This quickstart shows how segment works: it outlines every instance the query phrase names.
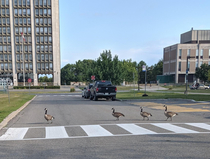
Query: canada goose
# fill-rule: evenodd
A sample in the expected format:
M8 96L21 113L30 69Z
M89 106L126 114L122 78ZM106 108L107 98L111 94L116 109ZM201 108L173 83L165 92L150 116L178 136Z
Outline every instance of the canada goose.
M44 117L47 121L51 121L52 124L52 120L56 118L51 115L47 114L47 109L45 107L44 111L45 109L45 113Z
M140 114L143 118L143 120L144 120L146 116L148 121L149 119L149 117L153 115L152 114L147 112L143 112L143 107L140 107L141 111Z
M112 113L113 116L117 118L118 121L119 119L120 115L121 116L125 117L125 115L119 112L115 112L115 110L116 109L112 108L113 112Z
M178 113L172 112L168 112L167 110L167 106L166 105L162 106L165 107L165 112L164 113L167 118L166 120L168 120L168 118L171 118L171 122L172 121L172 117L176 116L177 114L178 116Z

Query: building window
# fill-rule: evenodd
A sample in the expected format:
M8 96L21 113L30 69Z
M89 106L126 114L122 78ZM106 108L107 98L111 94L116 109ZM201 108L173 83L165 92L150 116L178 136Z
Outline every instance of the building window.
M23 0L23 5L26 6L26 0Z
M17 6L17 0L14 0L14 5Z
M42 1L44 2L44 6L47 6L47 0Z
M43 5L43 1L41 0L39 0L39 5L42 6Z
M32 63L29 63L29 69L32 70L33 70Z
M182 53L182 49L179 49L179 59L181 59Z
M51 53L49 56L49 60L52 61L53 60L52 55Z
M32 54L29 54L29 61L32 61Z
M10 25L10 19L8 18L6 18L6 21L7 25Z
M22 0L19 0L19 6L23 5L22 4Z
M21 17L22 13L22 9L19 9L19 14Z
M25 54L25 61L28 61L28 54Z
M9 16L9 9L6 9L6 15Z
M49 46L45 45L45 52L48 52L48 47Z
M27 9L27 15L30 16L31 15L30 10L31 9Z
M200 57L202 60L203 56L203 49L201 49Z
M44 61L44 54L41 54L41 60Z
M38 37L36 37L36 42L39 43L40 43L40 38Z
M48 6L51 6L51 0L48 0Z
M40 61L40 54L37 55L37 60Z
M37 2L40 0L36 0L35 3L35 4L37 7L39 3Z
M51 15L51 9L48 9L48 15Z
M41 70L40 63L37 63L37 66L38 70Z
M189 58L191 50L189 48L187 51L187 55Z
M51 18L48 18L48 25L51 25L52 23Z
M27 6L30 6L30 0L27 0Z
M40 47L41 46L37 45L37 52L40 52Z
M45 63L41 63L42 70L44 70L45 69L44 64Z
M0 61L3 61L3 54L0 54Z
M12 56L13 55L9 54L9 61L12 61Z
M45 63L45 69L48 70L49 69L48 64L49 63Z
M39 10L37 9L35 9L35 15L38 16L39 14Z
M45 60L48 61L49 59L48 58L48 54L45 55Z
M44 47L45 46L41 45L41 52L44 52Z
M210 57L210 48L209 50L209 59Z
M200 64L200 66L204 63L201 61Z

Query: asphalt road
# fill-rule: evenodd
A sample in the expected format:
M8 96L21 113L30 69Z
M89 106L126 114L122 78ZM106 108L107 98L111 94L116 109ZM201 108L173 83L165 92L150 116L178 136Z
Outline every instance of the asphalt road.
M198 103L182 100L151 100L147 101L143 100L121 101L108 101L102 100L96 101L92 101L82 98L81 95L56 94L39 95L3 129L0 132L0 158L36 159L46 158L55 159L59 158L94 159L100 159L145 158L193 158L197 159L204 158L210 158L209 146L210 142L210 103ZM168 105L168 110L172 110L178 112L178 116L175 116L172 121L165 121L163 104ZM139 106L143 106L145 111L152 113L152 116L149 121L143 121L139 114L140 111ZM122 117L118 122L111 114L111 108L115 108L118 111L124 113L125 117ZM44 108L48 108L48 113L56 118L51 125L44 119Z

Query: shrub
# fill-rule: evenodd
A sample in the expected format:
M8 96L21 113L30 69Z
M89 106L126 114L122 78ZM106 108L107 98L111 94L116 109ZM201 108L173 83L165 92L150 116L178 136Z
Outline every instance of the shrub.
M71 89L70 87L70 92L75 92L75 88L73 86Z

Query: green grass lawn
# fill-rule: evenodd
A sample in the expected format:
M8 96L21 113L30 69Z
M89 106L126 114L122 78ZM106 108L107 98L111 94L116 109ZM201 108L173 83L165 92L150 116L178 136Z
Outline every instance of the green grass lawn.
M136 91L131 91L129 92L118 92L117 95L117 99L165 99L174 98L187 99L191 99L197 101L210 101L210 95L206 95L192 94L185 95L183 92L183 94L173 93L168 93L156 92L158 93L154 92L146 92L146 94L149 96L145 97L143 97L141 96L145 93L143 91L138 92Z
M9 95L9 99L8 97L8 93L4 92L0 92L0 122L2 122L4 118L8 116L9 114L18 109L22 106L28 101L32 99L34 96L35 95L30 95L26 93L22 92L10 92Z

